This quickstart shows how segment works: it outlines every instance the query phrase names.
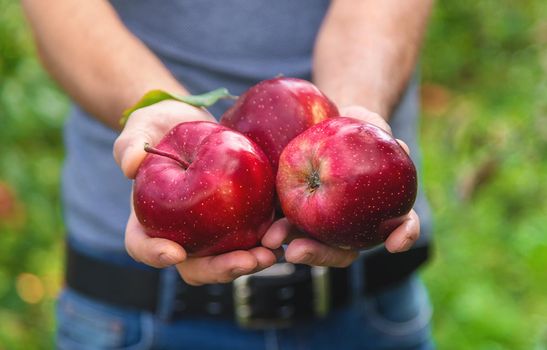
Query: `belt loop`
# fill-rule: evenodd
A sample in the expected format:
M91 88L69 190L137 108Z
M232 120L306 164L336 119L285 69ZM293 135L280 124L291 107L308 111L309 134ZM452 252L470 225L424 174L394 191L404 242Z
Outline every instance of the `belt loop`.
M312 266L310 271L312 279L312 285L314 308L315 315L320 318L326 317L331 310L332 295L331 286L331 271L328 267L316 266Z
M175 308L174 308L177 292L177 285L179 282L180 277L175 267L170 267L161 269L158 290L159 288L158 298L156 308L156 316L163 321L167 321L171 320Z

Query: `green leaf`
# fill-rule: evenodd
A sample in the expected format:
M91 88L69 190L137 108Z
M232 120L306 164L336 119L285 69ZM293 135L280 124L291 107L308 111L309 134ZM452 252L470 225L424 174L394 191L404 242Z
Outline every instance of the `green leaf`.
M165 100L174 100L186 103L196 107L209 107L215 104L219 99L236 99L237 97L230 94L226 88L220 88L203 94L197 95L180 95L171 93L161 90L153 90L148 92L133 106L123 112L123 116L120 120L120 123L123 127L131 114L138 109L152 105Z

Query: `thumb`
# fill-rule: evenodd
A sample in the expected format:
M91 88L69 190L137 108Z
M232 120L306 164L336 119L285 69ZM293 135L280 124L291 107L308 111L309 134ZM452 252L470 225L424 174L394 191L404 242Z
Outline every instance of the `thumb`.
M133 125L138 118L130 118L127 123L125 128L115 141L113 149L113 155L115 160L122 170L125 176L132 179L136 176L137 169L146 155L144 149L144 145L147 143L154 145L155 143L154 137L150 132L138 125Z
M149 237L144 231L144 229L140 224L133 211L132 211L126 227L125 240L125 246L128 253L135 260L157 268L162 268L180 263L186 259L187 255L185 250L181 246L174 242L166 239Z
M153 105L139 109L132 113L119 137L115 141L113 149L113 154L114 158L122 170L125 176L131 179L135 177L139 166L146 155L144 148L145 143L155 146L168 131L181 122L185 122L198 120L215 121L213 117L205 110L197 108L181 102L175 101L163 101Z

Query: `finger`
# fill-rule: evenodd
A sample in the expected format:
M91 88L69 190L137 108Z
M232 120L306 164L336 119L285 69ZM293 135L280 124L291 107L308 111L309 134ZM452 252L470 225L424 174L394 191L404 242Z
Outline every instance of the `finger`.
M312 239L303 238L299 238L292 241L287 248L285 253L285 257L288 262L304 264L315 266L346 267L350 265L358 256L358 252L351 250L346 250L328 246Z
M347 106L340 109L340 115L354 118L359 119L377 126L381 128L391 134L392 134L391 128L387 122L383 117L378 114L371 111L361 106L353 105L351 106Z
M176 266L181 276L188 284L196 286L199 285L217 283L227 283L242 275L252 273L258 266L257 258L253 254L248 251L239 250L215 256L203 257L191 257Z
M145 143L155 145L158 141L151 129L149 130L144 129L135 122L138 119L129 119L125 129L116 140L114 144L113 153L115 159L126 177L133 179L136 175L137 169L146 155L144 148Z
M275 264L278 258L275 252L271 250L264 247L257 247L249 250L250 253L255 257L257 261L257 265L253 272L257 272L267 268Z
M389 252L394 253L406 251L418 240L420 233L420 224L419 217L413 209L407 216L404 222L391 233L385 243L385 247Z
M132 113L119 137L115 141L113 149L113 154L114 158L124 173L129 178L134 178L137 171L138 167L146 155L144 148L145 142L155 146L167 132L176 125L182 122L197 120L201 120L214 121L214 119L206 110L193 107L183 103L175 101L163 101L148 107L142 108Z
M125 236L125 246L128 253L135 260L157 268L162 268L180 263L186 259L186 252L181 246L176 243L166 239L158 238L152 238L147 236L138 220L132 211L127 224Z
M399 139L396 139L396 140L403 149L407 154L408 155L410 155L410 150L407 144L403 141Z
M284 242L288 236L292 228L292 226L285 217L281 219L276 220L270 227L264 235L261 242L263 246L272 249L276 249L280 247Z

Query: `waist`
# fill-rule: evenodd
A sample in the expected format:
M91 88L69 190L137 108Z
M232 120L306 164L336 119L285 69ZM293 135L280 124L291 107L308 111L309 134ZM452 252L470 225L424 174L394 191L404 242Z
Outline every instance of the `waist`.
M428 258L428 246L422 246L400 254L366 254L350 268L327 268L279 263L259 273L238 278L233 283L208 285L196 287L186 284L173 269L160 270L134 264L122 263L120 259L112 260L88 254L68 244L67 251L66 283L70 288L91 298L117 306L149 312L165 320L185 318L212 318L233 319L243 327L254 328L279 328L311 319L325 317L331 311L350 303L355 296L372 294L395 285L409 276Z

